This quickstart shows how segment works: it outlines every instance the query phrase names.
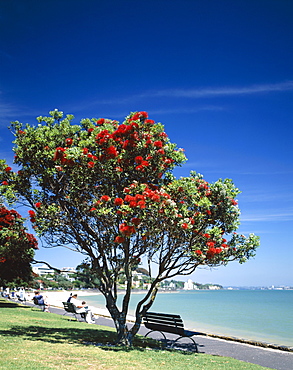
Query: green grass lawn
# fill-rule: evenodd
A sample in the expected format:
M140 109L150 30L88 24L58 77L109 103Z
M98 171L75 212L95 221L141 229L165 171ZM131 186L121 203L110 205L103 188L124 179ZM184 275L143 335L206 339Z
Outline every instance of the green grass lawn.
M133 348L115 347L106 345L115 341L115 331L107 327L96 325L90 325L81 322L69 321L68 317L55 314L42 312L37 308L21 305L0 299L0 369L80 369L120 369L153 370L162 369L171 370L175 369L228 370L232 369L243 370L258 370L267 368L224 357L167 350L161 350L152 348L154 341L138 337L135 341Z

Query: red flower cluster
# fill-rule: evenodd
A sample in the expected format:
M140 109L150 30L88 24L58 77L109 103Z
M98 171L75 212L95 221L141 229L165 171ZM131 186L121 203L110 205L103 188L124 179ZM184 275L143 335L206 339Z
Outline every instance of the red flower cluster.
M30 217L30 221L33 223L36 222L36 218L35 220L36 215L34 211L33 210L29 210L28 212Z
M22 217L14 210L9 210L3 206L1 207L0 208L0 230L2 227L6 227L12 224L16 219Z
M132 223L137 226L141 223L141 219L136 217L133 217L131 220Z
M114 158L118 156L118 152L115 146L114 147L113 145L109 147L104 149L106 156L106 158Z
M115 206L119 206L123 204L124 202L122 198L115 198L114 203Z
M105 119L101 118L97 120L96 123L98 125L103 125L105 123Z
M148 113L146 112L138 112L134 114L131 118L133 120L137 120L141 119L143 120L147 118L148 118Z
M125 240L125 238L121 236L116 236L115 240L113 241L118 244L119 244L124 242Z
M127 225L125 222L119 225L119 230L121 233L122 234L129 237L130 236L136 232L135 227L130 225Z
M71 146L73 143L73 139L69 138L68 138L65 140L66 146Z
M107 195L103 195L102 197L101 195L100 201L102 201L107 202L111 200L111 198Z
M96 136L96 140L97 144L103 147L105 147L108 143L109 139L111 139L112 135L110 134L108 130L104 130L97 134Z
M38 249L38 244L36 238L35 239L34 235L27 233L26 232L26 236L29 244L29 248Z
M209 249L206 254L206 255L208 259L212 259L215 255L219 254L223 251L222 250L221 248L209 248Z

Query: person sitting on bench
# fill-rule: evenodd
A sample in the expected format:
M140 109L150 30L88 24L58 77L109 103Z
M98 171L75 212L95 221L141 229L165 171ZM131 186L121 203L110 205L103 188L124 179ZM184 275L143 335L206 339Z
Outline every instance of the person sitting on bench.
M33 297L33 301L35 305L39 305L41 307L42 311L47 312L49 312L49 308L48 310L49 305L46 302L45 304L44 298L40 293L39 291L35 291L35 296Z
M95 322L94 316L92 312L88 307L84 301L81 304L81 302L77 300L77 294L73 294L70 300L70 304L71 302L76 308L76 312L80 314L80 313L84 313L86 314L85 321L90 324L94 324Z

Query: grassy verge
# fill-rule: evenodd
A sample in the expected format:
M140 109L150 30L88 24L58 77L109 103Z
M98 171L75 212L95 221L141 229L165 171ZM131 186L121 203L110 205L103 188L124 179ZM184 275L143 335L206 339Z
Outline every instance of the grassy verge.
M137 338L132 349L111 346L107 346L108 342L113 343L115 338L115 331L111 328L74 321L69 321L67 317L42 312L36 308L21 305L0 299L0 369L69 369L109 369L113 370L120 369L153 370L162 369L171 370L176 369L229 370L233 369L242 370L260 370L265 368L260 366L246 363L230 358L200 354L155 349L151 349L152 341L147 342L141 337Z

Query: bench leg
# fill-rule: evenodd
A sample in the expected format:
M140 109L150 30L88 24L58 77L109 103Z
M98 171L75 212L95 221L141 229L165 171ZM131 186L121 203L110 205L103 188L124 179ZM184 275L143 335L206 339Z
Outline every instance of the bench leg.
M192 337L185 336L183 337L182 336L178 338L172 343L171 348L173 348L176 342L182 338L188 338L192 341L195 347L197 354L198 352L198 345L194 340Z

